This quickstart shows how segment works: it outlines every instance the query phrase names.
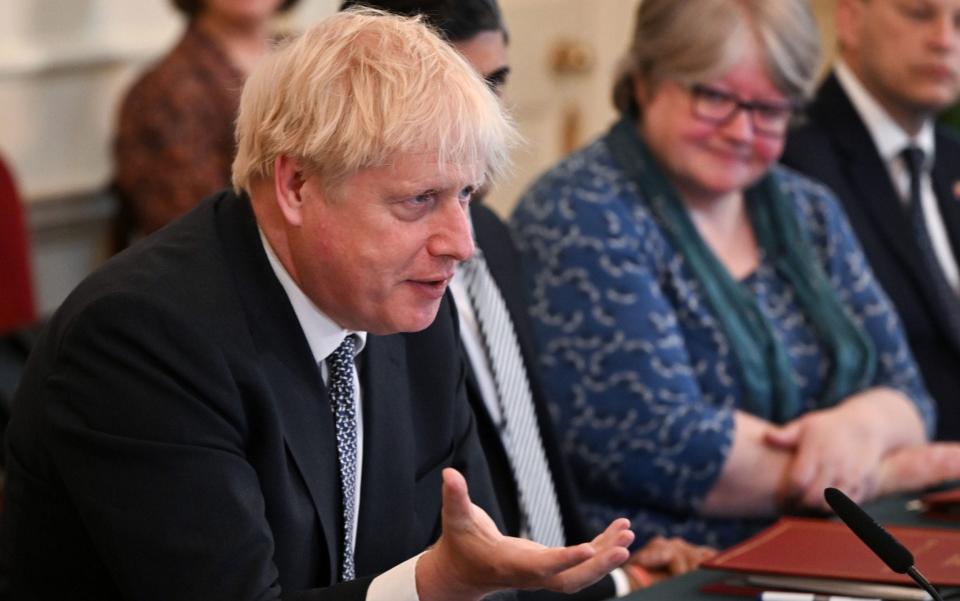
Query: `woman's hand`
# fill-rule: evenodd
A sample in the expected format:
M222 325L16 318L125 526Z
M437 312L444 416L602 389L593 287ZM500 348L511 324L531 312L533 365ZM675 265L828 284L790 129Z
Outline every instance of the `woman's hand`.
M919 490L951 480L960 479L960 443L950 442L924 444L911 447L902 448L887 455L882 462L878 480L878 496L907 491Z
M697 568L702 562L716 555L717 551L710 547L695 545L680 538L667 538L656 536L640 549L634 552L623 567L631 583L631 590L636 590L673 576L679 575ZM640 567L639 571L631 568L631 566Z
M876 476L885 447L874 432L851 423L850 415L838 408L811 412L779 428L771 429L766 436L767 443L777 448L794 450L794 457L784 477L780 493L781 508L797 507L827 511L827 507L823 498L823 489L831 486L841 489L857 502L873 497L876 486Z
M794 451L794 458L785 475L781 491L781 505L828 511L822 495L824 488L832 486L842 490L855 501L862 502L878 495L881 462L888 453L907 444L919 444L924 439L922 422L909 400L891 389L871 389L853 396L832 408L808 413L781 427L770 428L765 436L766 443L776 448Z

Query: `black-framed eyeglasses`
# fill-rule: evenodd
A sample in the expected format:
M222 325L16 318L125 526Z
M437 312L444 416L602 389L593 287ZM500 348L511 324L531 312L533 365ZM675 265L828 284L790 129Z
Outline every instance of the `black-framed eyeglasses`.
M717 125L723 125L733 120L738 112L747 111L755 132L764 136L781 137L786 133L792 116L797 106L792 100L779 103L764 101L749 101L741 99L737 95L703 84L694 84L689 87L693 100L692 104L694 116L704 121Z

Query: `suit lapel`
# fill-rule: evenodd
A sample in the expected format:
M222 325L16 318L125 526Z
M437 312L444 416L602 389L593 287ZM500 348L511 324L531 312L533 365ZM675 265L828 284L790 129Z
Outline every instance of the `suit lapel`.
M935 194L942 219L946 228L951 250L955 261L960 261L960 197L957 193L960 182L955 177L960 160L960 153L953 153L952 148L938 140L934 168L931 175ZM955 349L960 350L960 339L955 335L951 336L953 328L944 328ZM940 323L949 323L949 316L941 315ZM937 304L937 311L942 314L942 308Z
M219 204L218 215L220 234L234 270L236 282L259 356L259 361L273 394L289 451L305 483L317 512L328 552L330 574L336 574L340 548L341 521L338 495L330 492L339 490L336 441L331 410L321 376L300 325L286 295L271 268L264 252L249 201L246 197L236 198L232 196Z
M823 85L810 109L811 114L820 122L825 124L843 163L842 167L855 195L863 201L859 203L862 210L883 234L896 255L907 267L908 272L916 275L923 273L923 264L916 246L905 226L910 218L892 183L887 169L866 127L834 75L831 75ZM915 277L918 286L926 287L925 278Z
M360 362L360 377L363 394L364 449L360 508L357 528L356 561L358 576L383 571L404 560L410 552L404 536L411 530L404 522L413 518L412 479L416 469L413 463L413 453L407 441L412 432L410 391L407 386L407 367L404 338L400 335L382 336L369 335Z
M954 257L960 261L960 180L957 176L960 171L960 152L954 152L953 145L946 143L942 135L937 135L935 163L932 173L933 185L942 217L947 230Z

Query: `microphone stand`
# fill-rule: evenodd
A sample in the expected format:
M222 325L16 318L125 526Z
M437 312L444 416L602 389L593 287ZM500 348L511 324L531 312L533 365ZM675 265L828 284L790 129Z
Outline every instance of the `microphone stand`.
M943 601L943 599L936 588L923 576L915 566L910 566L905 572L922 588L931 596L934 601Z

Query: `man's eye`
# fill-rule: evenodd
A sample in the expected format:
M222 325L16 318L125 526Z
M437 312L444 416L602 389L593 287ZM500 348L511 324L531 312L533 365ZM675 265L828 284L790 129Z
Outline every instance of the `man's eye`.
M460 201L468 201L472 198L476 191L476 186L467 186L460 191L459 195Z
M411 198L409 202L416 205L420 205L427 204L433 201L435 197L435 193L429 192L431 193L426 193L417 195Z

